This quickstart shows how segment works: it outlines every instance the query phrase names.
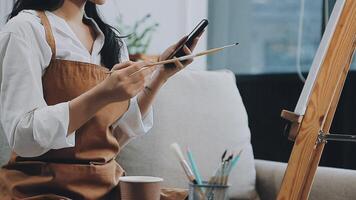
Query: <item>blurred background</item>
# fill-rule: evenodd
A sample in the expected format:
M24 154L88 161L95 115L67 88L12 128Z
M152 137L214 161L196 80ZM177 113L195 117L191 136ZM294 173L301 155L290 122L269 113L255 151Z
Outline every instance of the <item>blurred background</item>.
M255 158L262 159L287 162L293 145L283 134L285 122L279 117L282 109L294 110L296 104L303 85L300 75L306 77L325 28L326 23L336 0L190 0L153 0L149 1L129 0L109 0L104 6L100 6L103 15L110 24L119 29L122 35L133 34L126 41L132 56L155 57L166 48L190 32L201 19L208 18L210 22L208 29L198 46L197 51L237 42L241 44L237 47L209 57L196 59L190 68L194 69L210 70L229 69L236 73L237 84L248 112ZM356 132L356 65L354 61L350 72L340 101L331 132L352 134ZM343 168L356 169L356 145L351 143L329 142L326 146L320 165ZM0 5L0 28L5 22L5 16L9 13L13 3L13 0L1 0ZM302 8L304 14L300 16Z

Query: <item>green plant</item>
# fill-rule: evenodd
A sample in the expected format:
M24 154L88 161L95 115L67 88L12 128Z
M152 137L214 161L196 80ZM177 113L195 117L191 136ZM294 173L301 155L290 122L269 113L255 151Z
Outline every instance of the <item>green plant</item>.
M149 46L151 42L153 34L157 29L159 25L158 23L152 22L150 13L146 15L141 19L135 22L134 25L130 26L123 23L123 17L120 15L118 18L118 26L116 27L120 32L121 33L128 34L128 36L125 41L128 48L130 54L146 54Z

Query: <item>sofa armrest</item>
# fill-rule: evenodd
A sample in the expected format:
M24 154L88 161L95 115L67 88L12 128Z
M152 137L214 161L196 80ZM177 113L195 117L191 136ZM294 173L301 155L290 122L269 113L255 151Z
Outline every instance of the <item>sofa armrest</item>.
M309 199L314 200L332 200L336 199L341 200L345 200L354 199L356 196L356 170L350 170L342 169L323 167L319 167L316 176ZM268 161L259 160L255 160L257 177L257 190L262 200L269 200L276 199L284 174L287 164L283 163Z

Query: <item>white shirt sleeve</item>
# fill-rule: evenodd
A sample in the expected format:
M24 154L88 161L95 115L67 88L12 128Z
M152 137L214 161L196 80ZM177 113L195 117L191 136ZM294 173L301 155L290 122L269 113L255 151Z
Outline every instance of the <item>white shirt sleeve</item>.
M153 126L153 111L152 106L150 109L147 115L142 117L141 112L137 101L137 97L135 97L130 100L130 103L128 111L112 125L114 131L114 135L117 135L121 147L122 147L129 143L131 140L139 136L146 134Z
M26 40L15 33L8 32L0 33L0 63L1 71L0 110L0 120L6 136L11 147L19 156L26 157L35 157L43 154L51 149L57 149L75 146L75 134L71 134L67 137L69 121L69 104L65 103L49 106L46 103L43 96L42 84L43 60L39 55L40 50L36 49L37 45L32 45L35 41Z

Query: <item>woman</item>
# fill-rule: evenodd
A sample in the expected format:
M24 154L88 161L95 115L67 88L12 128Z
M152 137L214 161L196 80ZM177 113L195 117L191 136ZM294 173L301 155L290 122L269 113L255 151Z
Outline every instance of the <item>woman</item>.
M185 63L176 62L176 68L167 68L160 66L144 70L140 70L146 63L128 61L128 54L125 45L115 33L114 29L102 21L97 12L96 5L104 4L106 0L17 0L9 20L0 35L0 64L1 68L0 117L4 131L14 152L8 164L0 170L0 199L16 199L20 198L37 199L119 199L118 178L124 174L123 169L116 163L115 158L121 149L132 139L147 132L152 126L152 111L151 106L158 91L167 80L192 61ZM163 61L175 48L177 44L167 49L159 58ZM198 41L197 37L192 49L185 47L184 51L189 55Z

